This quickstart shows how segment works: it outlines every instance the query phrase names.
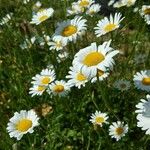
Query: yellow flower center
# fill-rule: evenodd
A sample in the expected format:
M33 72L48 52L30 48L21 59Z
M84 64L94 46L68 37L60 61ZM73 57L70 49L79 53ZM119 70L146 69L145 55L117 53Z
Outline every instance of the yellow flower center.
M32 121L28 119L23 119L19 121L16 125L16 129L21 132L25 132L26 131L30 128L32 127Z
M83 81L87 79L82 73L78 73L76 79L80 81Z
M41 22L42 22L48 19L49 17L46 15L42 16L39 18L40 23Z
M38 86L38 89L36 90L40 91L44 91L45 90L45 86Z
M62 47L62 45L61 41L57 41L56 44L56 45L58 48Z
M72 25L68 25L70 26L65 27L62 32L62 36L63 36L67 37L72 35L76 33L77 31L77 27Z
M82 0L79 5L82 7L87 7L89 4L90 3L86 0Z
M118 127L117 129L116 127L116 133L117 135L121 135L123 132L123 128L122 127Z
M45 76L42 80L41 83L43 84L47 84L51 81L49 77Z
M96 121L95 119L96 123L103 123L104 122L104 118L102 117L96 117Z
M99 52L93 52L89 53L85 58L84 57L83 64L89 67L91 66L95 66L104 60L105 58L103 54Z
M145 77L147 78L143 78L142 83L147 86L150 86L150 77Z
M91 15L95 14L95 12L96 11L92 10L89 12Z
M64 91L64 86L62 85L55 85L54 90L55 92L59 93Z
M146 15L150 15L150 8L148 8L144 10L144 14Z
M104 73L104 71L98 69L98 76L102 76Z
M116 25L114 24L110 24L106 25L104 29L106 31L104 32L109 32L115 29L116 27Z

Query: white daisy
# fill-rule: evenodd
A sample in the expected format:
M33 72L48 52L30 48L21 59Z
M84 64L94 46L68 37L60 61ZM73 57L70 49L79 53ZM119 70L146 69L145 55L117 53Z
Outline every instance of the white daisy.
M100 81L103 81L103 80L108 77L109 73L106 69L101 69L101 70L98 69L97 72L96 76L92 78L91 82L93 83L93 82L96 82L97 81L97 79ZM97 78L97 77L99 77ZM99 78L99 79L98 78Z
M73 15L77 14L75 15L82 13L84 10L79 4L78 2L73 2L71 8L68 8L67 11L67 16Z
M110 124L109 130L109 134L113 139L114 137L117 141L120 140L124 135L125 137L125 135L128 131L128 125L126 125L128 124L124 125L124 122L116 121L118 122L113 122L111 126Z
M139 11L141 15L145 20L147 23L148 24L150 24L150 5L143 5L141 9Z
M10 121L7 125L7 131L8 131L11 138L14 137L18 139L16 140L20 140L24 134L31 133L32 133L35 131L32 129L40 124L38 122L39 118L35 112L36 111L31 110L27 111L26 110L22 110L18 113L19 112L15 112L13 117L9 119L11 120Z
M60 63L68 58L69 54L68 52L64 51L62 51L62 52L58 54L57 61L59 63Z
M32 85L34 86L29 89L29 95L30 93L32 97L36 95L40 95L41 96L46 89L47 87L46 86L38 85Z
M122 0L125 5L125 6L129 7L135 4L136 0Z
M86 14L90 15L91 16L92 16L98 12L100 11L101 6L98 4L94 4L90 6L86 12Z
M36 24L37 25L46 20L52 16L54 12L53 8L50 8L46 9L41 9L41 10L36 13L38 14L34 14L32 18L32 21L29 23L34 24Z
M69 83L70 87L74 86L79 88L80 90L81 86L85 86L85 85L88 81L89 80L89 76L85 74L83 74L79 69L78 72L74 66L73 66L71 67L70 68L69 75L66 76L66 78L70 79L68 81L68 85Z
M133 80L135 85L137 89L141 89L141 90L149 92L150 90L150 70L143 70L145 71L138 72L134 75L134 79Z
M115 8L119 8L125 6L129 7L135 4L136 0L120 0L116 2L113 4L114 9Z
M47 86L47 85L55 80L55 72L53 70L49 69L43 69L40 74L38 74L34 77L31 79L35 81L30 82L33 84L45 86Z
M54 83L50 84L48 90L46 91L50 94L62 96L66 96L70 89L69 85L64 81L62 80L60 81L55 81Z
M91 115L91 117L90 122L91 122L95 125L100 125L102 128L102 125L105 123L109 123L107 121L108 117L106 113L102 113L101 111L96 111L95 113Z
M120 18L123 16L119 13L115 13L114 17L113 19L112 13L109 18L105 17L103 18L105 19L100 20L97 25L98 26L93 29L95 29L95 33L97 37L99 37L118 28L119 28L120 24L120 22L125 18Z
M97 46L96 43L93 43L89 46L85 48L80 50L75 56L74 61L73 59L73 64L78 70L82 70L82 73L86 74L92 77L95 77L97 73L97 69L102 70L107 67L111 68L111 70L114 63L113 56L114 56L120 52L116 50L115 50L111 47L110 46L111 40L107 42L105 42L101 45Z
M148 95L146 96L147 100L143 99L141 99L141 103L140 101L136 106L137 110L134 112L138 113L137 118L138 121L137 126L142 128L142 130L146 130L146 134L149 134L150 136L150 95Z
M130 86L130 81L125 80L121 79L122 80L118 80L114 82L113 86L119 90L122 91L126 91L130 88L131 84Z
M54 49L58 51L63 49L67 44L67 40L63 38L61 37L63 36L55 36L53 37L51 42L48 42L48 45L51 47L48 49L53 50Z
M62 23L58 23L57 28L53 36L60 36L64 38L65 40L70 41L76 41L78 35L79 36L84 35L82 34L86 32L84 31L88 28L86 28L87 25L85 24L87 20L86 19L82 19L82 17L76 16L74 19L61 22Z
M87 8L96 1L92 0L79 0L78 3L80 7Z

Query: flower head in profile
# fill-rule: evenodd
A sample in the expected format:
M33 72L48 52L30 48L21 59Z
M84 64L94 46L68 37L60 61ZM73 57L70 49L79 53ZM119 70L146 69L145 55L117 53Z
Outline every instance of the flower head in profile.
M34 24L38 25L46 20L52 16L54 12L53 8L49 8L47 9L41 9L35 14L33 14L32 21L29 23Z
M150 70L145 70L138 72L134 75L134 79L133 79L135 86L137 89L141 89L141 90L149 92L150 90Z
M125 137L125 135L128 131L128 125L126 125L128 124L124 125L124 122L116 121L118 122L113 122L111 126L110 124L109 130L109 134L113 139L114 137L117 141L120 140L124 135Z
M106 34L107 33L112 31L115 30L120 27L120 23L124 18L121 17L123 16L119 13L115 13L114 17L113 18L112 13L109 18L107 17L103 17L105 18L99 21L98 22L97 27L93 28L95 29L95 33L97 37L99 37Z
M150 95L147 95L146 98L148 100L142 99L141 100L136 106L137 110L135 112L138 114L137 117L138 122L137 125L139 127L143 130L146 130L146 134L150 135Z
M35 131L32 129L40 124L38 122L39 118L35 112L36 111L31 110L27 111L26 110L22 110L18 113L19 112L15 112L13 117L11 118L10 119L9 123L7 125L7 131L8 131L11 138L14 137L18 139L16 140L20 140L24 134L31 133L32 133Z
M93 16L100 11L101 6L98 4L93 4L87 9L86 14L90 15L92 17Z

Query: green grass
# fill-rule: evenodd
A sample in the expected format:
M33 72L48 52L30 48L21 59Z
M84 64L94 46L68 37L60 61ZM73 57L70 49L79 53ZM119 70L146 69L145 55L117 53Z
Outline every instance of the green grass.
M138 71L150 68L150 48L149 50L150 42L150 29L138 13L132 13L134 7L117 10L122 13L125 18L120 29L117 30L100 38L96 38L93 29L99 19L103 17L102 15L98 14L92 18L83 14L83 17L87 19L88 31L82 39L77 40L76 44L71 43L67 46L69 54L69 57L64 62L60 63L57 62L56 57L58 53L54 51L49 51L48 46L41 47L37 44L35 44L29 49L22 50L19 45L23 43L26 37L32 37L33 35L42 36L42 31L51 36L54 32L56 23L72 17L66 17L65 11L67 6L70 6L71 2L57 1L52 1L44 0L42 3L44 7L52 7L55 11L54 16L41 24L37 26L29 23L32 17L32 6L35 2L31 2L24 6L19 0L8 1L2 0L0 2L1 18L10 12L13 12L14 14L10 22L6 25L0 26L0 75L1 79L0 104L0 114L1 118L0 125L0 150L9 150L16 146L18 150L62 150L127 150L145 150L149 149L150 143L150 137L143 131L137 127L137 123L135 111L136 110L135 105L139 102L141 98L145 98L147 92L135 89L133 82L133 75ZM115 59L114 69L106 80L92 84L90 82L86 84L86 86L80 89L72 88L70 93L65 98L51 97L46 93L41 96L32 97L28 94L32 78L49 64L53 64L55 69L56 75L58 80L65 79L70 67L75 53L95 41L99 45L110 39L112 37L112 47L120 50L125 53L122 55L118 55ZM10 137L6 130L7 124L15 111L28 110L35 108L40 108L45 103L53 107L53 111L44 117L40 115L40 125L36 127L34 133L25 135L23 137L20 141ZM117 142L109 136L108 131L109 125L104 125L102 128L93 126L89 121L90 115L97 110L108 113L110 123L119 120L123 121L129 125L129 130L125 137ZM119 79L126 79L130 81L132 85L129 91L121 92L113 87L113 83ZM144 64L140 64L136 65L134 61L134 56L139 53L144 53L148 56ZM141 8L142 0L135 4ZM140 41L140 44L133 44L133 41Z

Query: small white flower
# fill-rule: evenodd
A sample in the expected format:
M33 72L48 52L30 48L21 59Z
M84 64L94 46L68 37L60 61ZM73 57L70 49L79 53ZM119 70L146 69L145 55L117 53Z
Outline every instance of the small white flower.
M149 92L150 90L150 70L145 70L138 72L134 75L134 79L133 80L135 85L137 89L141 89L141 90Z
M47 87L46 86L38 85L32 85L34 86L29 89L29 95L30 93L32 97L36 95L40 95L41 96L46 89Z
M85 24L87 20L86 19L82 19L82 17L76 16L74 19L61 22L62 23L58 23L57 28L53 36L61 36L61 37L65 39L63 40L72 41L76 41L76 40L78 36L81 37L87 28L86 27L87 25Z
M113 122L111 126L110 124L109 130L109 134L113 139L114 137L117 141L120 140L124 135L125 137L125 135L128 131L128 125L126 125L128 124L124 125L124 122L116 121L118 122Z
M24 134L31 133L32 133L35 131L32 129L40 124L38 122L39 118L35 112L36 111L31 110L27 111L26 110L22 110L18 113L19 112L15 112L13 117L9 119L11 120L10 121L7 125L7 131L8 131L11 138L14 137L18 139L16 140L20 140Z
M53 8L49 8L47 9L43 9L39 10L36 14L33 15L32 20L30 23L32 24L36 24L37 25L41 23L46 20L52 16L54 12Z
M68 84L72 87L73 86L78 87L80 90L81 86L85 86L86 82L88 82L89 78L89 76L85 74L84 74L79 70L77 71L75 66L71 66L73 67L70 67L69 75L66 76L66 78L70 79L68 80Z
M148 95L146 96L147 100L143 99L141 99L141 103L140 101L136 106L137 110L134 112L138 113L137 118L138 122L137 125L139 128L140 126L142 130L146 130L146 134L149 134L150 136L150 95Z
M115 13L114 17L113 18L112 13L109 18L105 17L103 18L105 19L100 20L97 25L98 26L93 29L95 29L95 33L97 37L99 37L106 34L107 33L112 31L118 28L119 28L120 24L120 22L125 18L120 18L123 16L119 13Z
M92 16L100 11L101 6L98 4L94 4L90 6L86 12L86 14L90 15L91 16Z
M46 91L50 94L62 96L66 96L69 91L70 91L70 87L65 81L61 80L62 81L55 81L54 83L50 84L48 90Z
M100 125L102 128L102 125L105 123L109 123L107 121L108 117L106 113L102 113L101 111L96 111L95 113L91 115L91 117L90 122L91 122L95 125Z
M47 86L47 85L55 80L55 72L52 70L47 69L43 69L40 74L38 74L34 77L31 79L34 80L30 83L43 86Z
M63 38L61 37L63 36L55 36L53 37L51 42L48 42L48 45L51 47L48 49L52 50L53 50L53 49L58 51L63 49L67 44L67 40Z

